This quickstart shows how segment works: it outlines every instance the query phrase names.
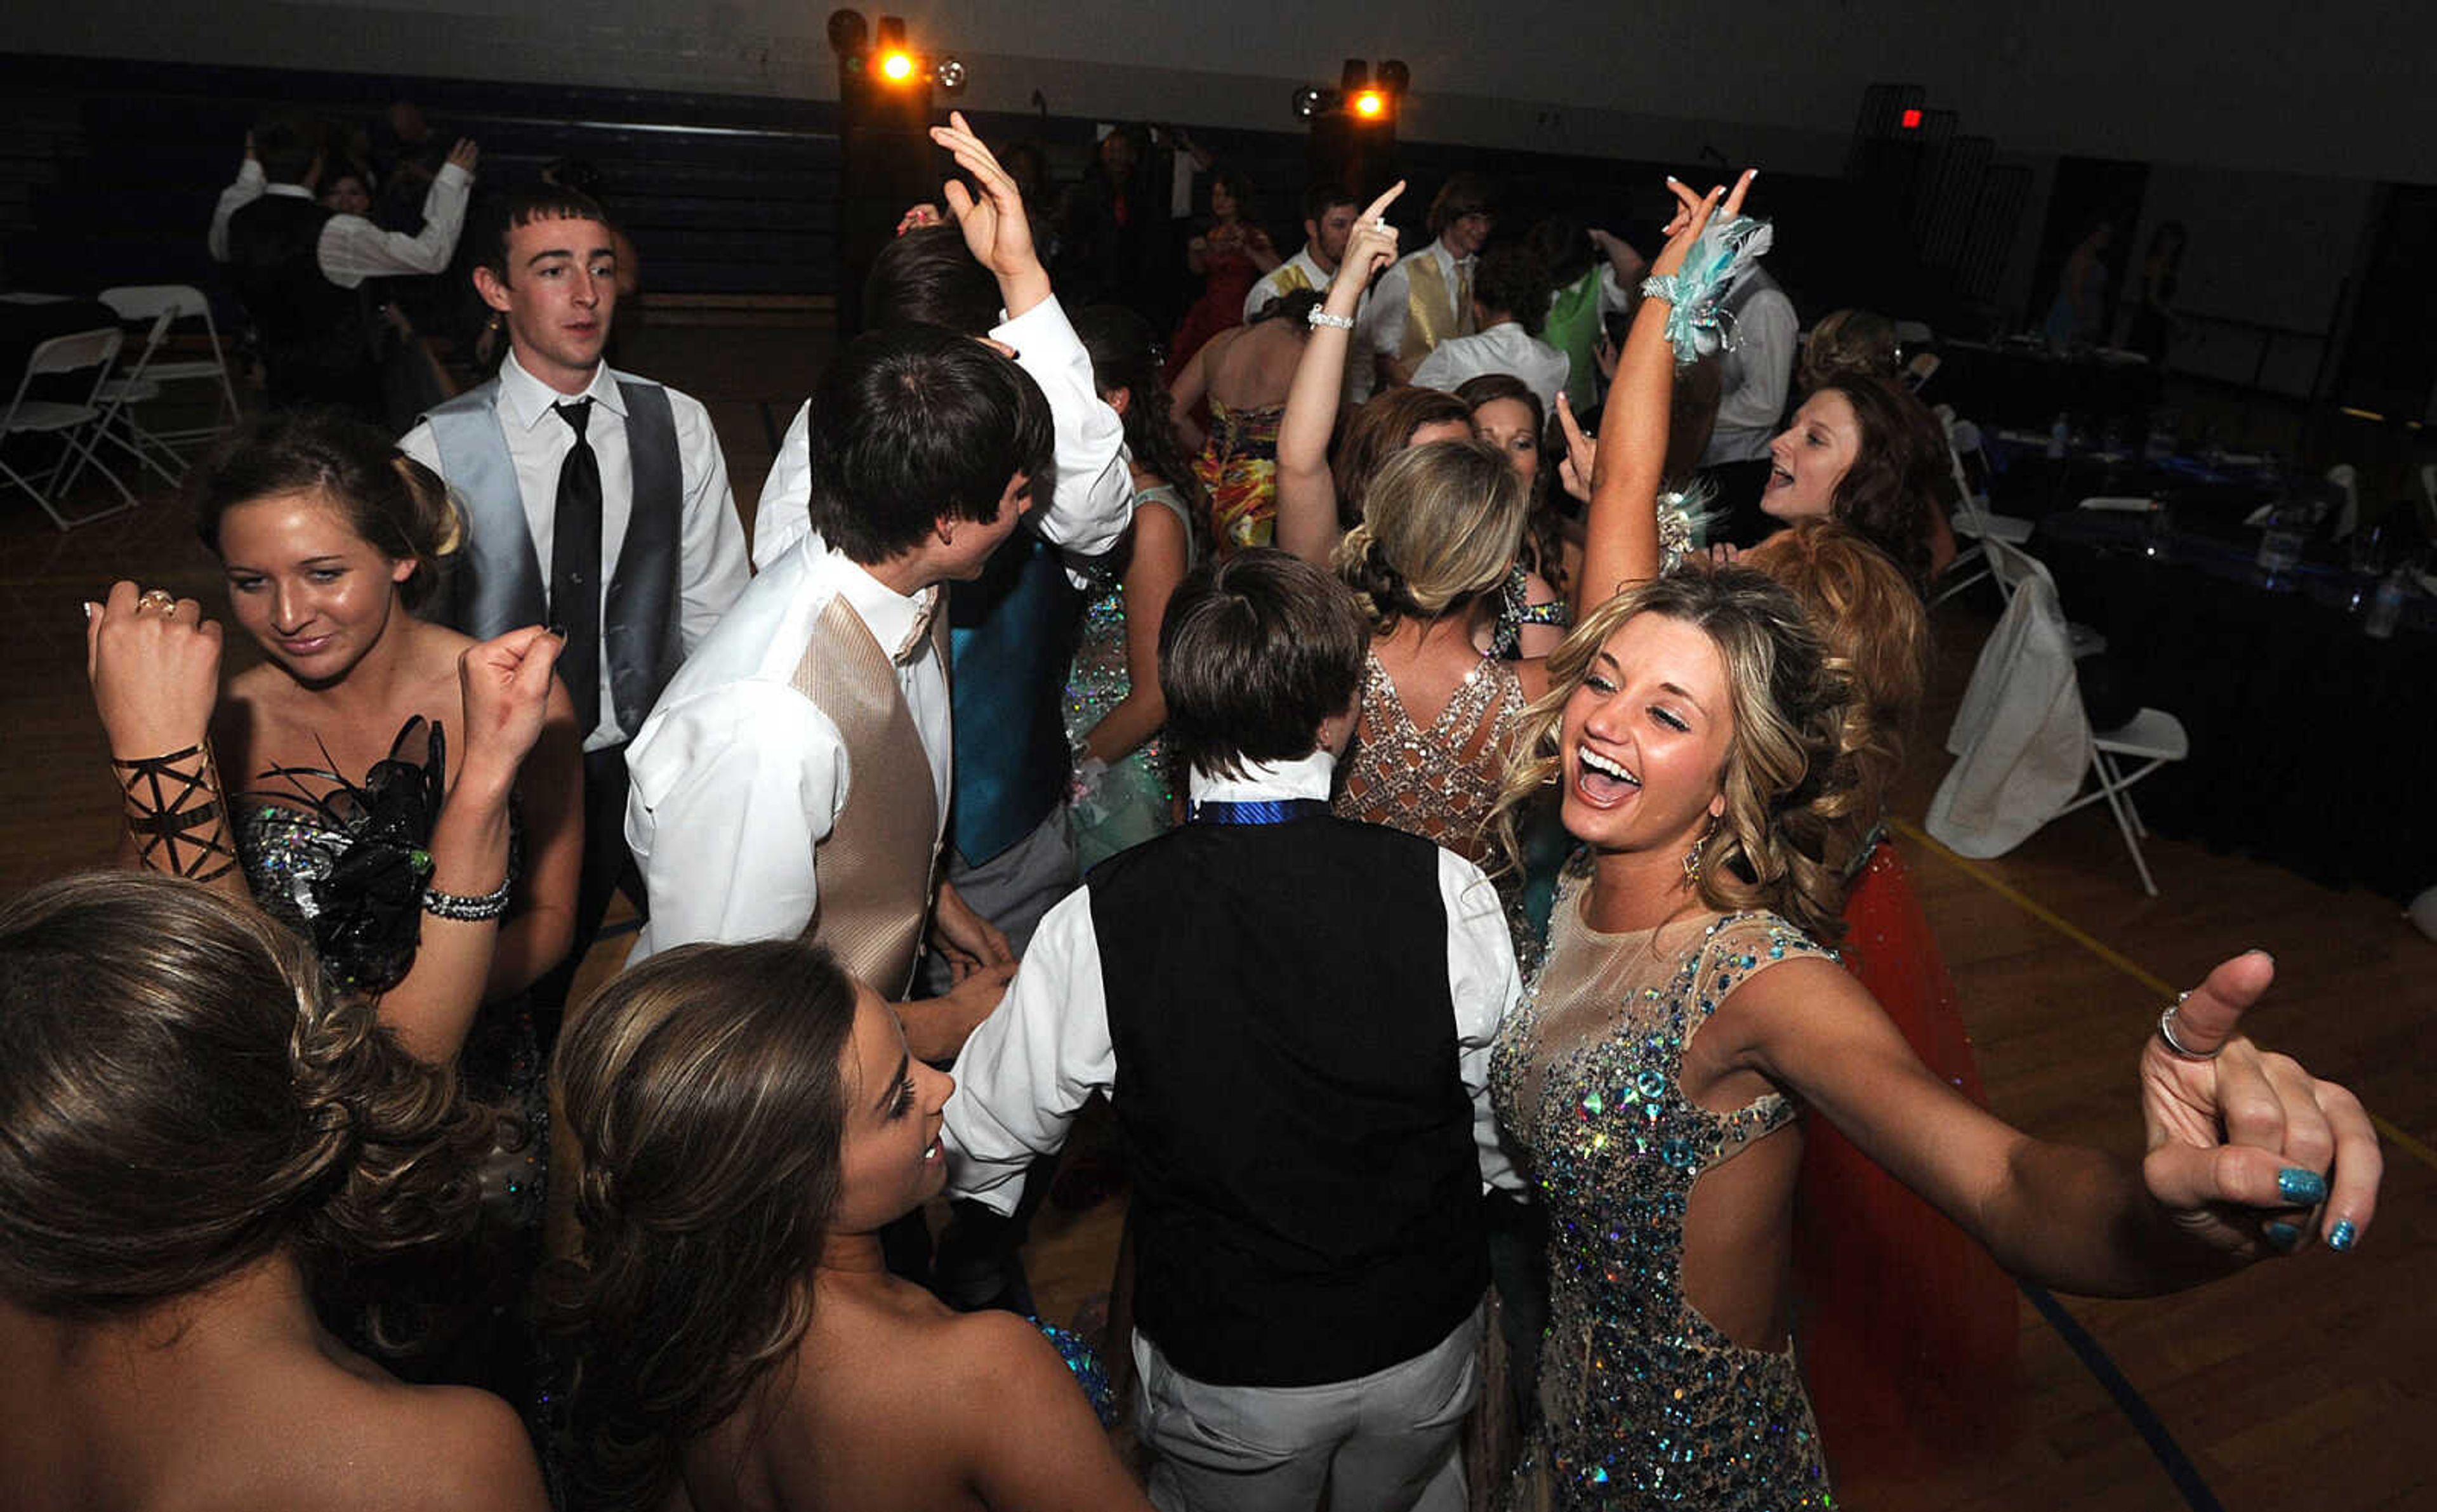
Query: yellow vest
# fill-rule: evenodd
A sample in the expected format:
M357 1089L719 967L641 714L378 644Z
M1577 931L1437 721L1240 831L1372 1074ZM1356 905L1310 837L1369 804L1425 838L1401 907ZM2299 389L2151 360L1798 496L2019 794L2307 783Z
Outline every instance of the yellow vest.
M1427 250L1405 263L1408 275L1408 312L1399 357L1409 373L1444 339L1456 336L1474 334L1476 329L1467 279L1460 302L1456 290L1451 290L1435 254Z

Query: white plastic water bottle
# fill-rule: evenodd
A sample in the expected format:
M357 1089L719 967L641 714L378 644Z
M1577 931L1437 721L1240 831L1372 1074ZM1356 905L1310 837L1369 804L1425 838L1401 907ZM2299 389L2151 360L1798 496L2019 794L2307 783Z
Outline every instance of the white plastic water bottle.
M2268 517L2256 558L2257 566L2272 580L2279 574L2291 572L2300 565L2309 526L2309 516L2306 506L2296 500L2285 499L2273 504Z

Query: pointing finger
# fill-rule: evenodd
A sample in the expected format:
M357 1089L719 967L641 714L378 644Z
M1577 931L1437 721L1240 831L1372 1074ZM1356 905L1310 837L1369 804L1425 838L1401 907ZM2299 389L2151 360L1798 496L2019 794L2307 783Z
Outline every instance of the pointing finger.
M1362 213L1361 219L1365 221L1376 222L1381 219L1387 207L1399 198L1406 188L1406 181L1399 180L1375 200Z
M2253 950L2219 964L2175 1009L2176 1036L2185 1051L2202 1058L2212 1054L2236 1034L2241 1016L2262 996L2274 978L2273 959L2265 950Z

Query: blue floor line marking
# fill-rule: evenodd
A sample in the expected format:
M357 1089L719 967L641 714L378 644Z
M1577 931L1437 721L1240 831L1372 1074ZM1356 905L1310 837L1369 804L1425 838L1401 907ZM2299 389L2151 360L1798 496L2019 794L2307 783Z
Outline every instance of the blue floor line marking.
M2021 1291L2100 1384L2146 1443L2192 1512L2225 1512L2222 1506L2167 1429L2102 1347L2051 1294L2026 1282L2018 1282Z

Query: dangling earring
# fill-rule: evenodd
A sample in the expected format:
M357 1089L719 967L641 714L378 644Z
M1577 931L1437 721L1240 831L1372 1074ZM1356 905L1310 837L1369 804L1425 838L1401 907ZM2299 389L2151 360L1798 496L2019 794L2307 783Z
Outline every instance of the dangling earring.
M1697 890L1700 879L1704 852L1708 840L1715 833L1717 822L1713 815L1709 826L1696 841L1681 861L1687 888Z

